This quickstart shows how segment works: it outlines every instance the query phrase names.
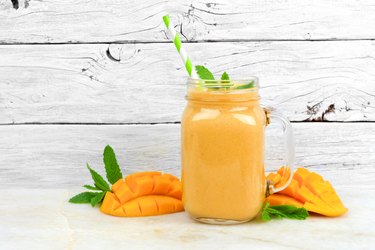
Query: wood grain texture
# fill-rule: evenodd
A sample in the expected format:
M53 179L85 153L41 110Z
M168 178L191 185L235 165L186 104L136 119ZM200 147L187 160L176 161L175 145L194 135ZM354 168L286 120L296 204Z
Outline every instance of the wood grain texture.
M112 145L117 155L119 164L126 173L147 170L161 170L180 176L180 127L177 123L169 125L66 125L20 125L0 126L0 151L1 155L0 170L0 179L2 187L16 187L49 188L77 187L91 182L85 163L88 162L95 169L103 174L102 151L107 144ZM305 166L320 173L330 179L334 186L352 187L369 186L374 187L375 137L375 123L328 123L323 125L316 123L298 123L293 125L296 139L296 162L298 166ZM266 166L271 170L275 170L282 164L283 144L276 126L270 126L267 139Z
M240 40L289 39L300 40L323 39L364 39L375 38L375 3L371 0L334 0L328 1L322 0L316 1L304 0L234 1L222 0L212 1L156 0L130 1L114 0L110 1L98 0L78 1L74 0L56 1L19 0L19 8L14 10L11 0L0 0L0 43L67 43L147 41L167 41L161 19L162 15L169 13L186 40L191 41L214 40Z
M186 74L172 44L140 44L118 45L97 44L91 45L26 45L0 46L0 124L23 123L154 123L179 121L184 105ZM233 78L241 78L256 74L260 79L262 102L279 108L292 121L375 121L375 45L375 41L307 42L284 42L262 42L186 44L196 64L203 63L218 75L226 70Z

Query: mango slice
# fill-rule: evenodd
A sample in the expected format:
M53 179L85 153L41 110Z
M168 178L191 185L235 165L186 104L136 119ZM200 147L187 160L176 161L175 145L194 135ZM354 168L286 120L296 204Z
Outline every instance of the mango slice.
M272 194L266 198L266 202L269 202L271 206L284 205L293 205L297 207L303 207L303 203L302 203L295 199L286 195L278 194Z
M131 174L113 184L112 189L113 192L107 192L100 209L104 213L116 216L126 217L137 216L145 216L158 215L183 211L182 198L182 186L180 181L172 175L168 174L163 174L159 172L141 172L139 173Z
M302 204L308 211L331 217L339 216L346 213L348 210L343 204L331 184L320 175L314 172L311 172L304 168L298 168L293 175L293 178L289 186L276 194L271 195L265 200L270 202L271 205L294 205L298 207ZM266 178L277 187L280 186L288 180L288 172L282 167L275 173L270 173Z

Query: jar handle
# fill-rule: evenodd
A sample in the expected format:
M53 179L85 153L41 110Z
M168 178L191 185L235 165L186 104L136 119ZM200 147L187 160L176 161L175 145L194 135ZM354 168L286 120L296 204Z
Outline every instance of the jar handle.
M282 114L271 108L264 108L266 116L266 125L270 124L271 121L277 121L281 123L285 142L285 160L283 176L289 174L288 180L285 184L280 187L275 188L272 183L267 182L267 192L266 196L270 195L270 194L279 192L289 186L293 177L294 168L295 152L295 146L292 128L291 124L287 118L282 115Z

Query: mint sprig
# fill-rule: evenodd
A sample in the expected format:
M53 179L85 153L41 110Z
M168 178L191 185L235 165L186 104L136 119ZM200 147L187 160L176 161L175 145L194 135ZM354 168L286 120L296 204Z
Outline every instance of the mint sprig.
M107 178L110 183L113 184L120 179L122 179L123 178L122 173L118 164L117 161L115 154L112 148L108 145L104 148L103 159L105 165L106 175Z
M196 65L195 68L198 75L202 80L215 80L215 79L212 73L205 67L200 65Z
M91 174L93 181L94 179L95 186L99 188L100 190L105 191L109 191L111 190L108 183L105 181L103 177L90 167L88 163L87 162L87 167L89 170Z
M242 85L236 87L235 89L244 89L253 88L254 86L254 81L250 81L249 83Z
M79 203L77 204L86 203L91 203L91 199L95 197L98 193L99 192L82 192L69 199L69 202L72 203Z
M301 220L305 220L309 215L308 211L304 208L299 208L295 206L289 205L270 206L269 202L267 202L264 206L261 212L261 219L264 221L268 221L274 219L280 219L284 218Z
M101 191L99 192L83 192L72 197L69 201L71 203L87 203L92 205L93 207L102 202L107 192L111 192L111 189L108 183L101 175L91 168L87 162L87 167L89 171L94 182L94 185L84 185L83 187L89 190L96 191ZM113 184L120 179L122 179L122 174L119 166L114 152L112 148L108 145L104 148L103 157L103 161L105 165L106 175L107 178L110 183Z
M91 198L90 202L92 206L93 207L94 207L102 201L106 193L105 191L98 193L93 197Z
M84 185L83 187L89 190L93 190L100 191L101 189L95 186L88 185Z
M214 82L209 82L204 85L208 88L217 89L223 88L228 90L230 83L230 78L227 72L224 72L221 76L221 77L217 84ZM197 65L196 64L195 69L198 75L202 80L215 81L214 75L213 74L210 70L205 67L201 65ZM254 86L254 81L250 81L249 83L234 87L234 89L246 89L253 88ZM219 85L220 87L217 86Z
M227 72L224 72L221 77L221 80L229 80L227 81L231 80L229 78L229 74L228 76Z

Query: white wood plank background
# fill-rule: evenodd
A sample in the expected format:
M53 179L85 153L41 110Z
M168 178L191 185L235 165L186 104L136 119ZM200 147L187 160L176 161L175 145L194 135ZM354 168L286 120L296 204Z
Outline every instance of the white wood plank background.
M120 162L129 171L160 169L179 175L179 119L184 106L185 74L173 45L169 43L160 16L170 13L195 63L206 65L217 74L226 70L233 76L242 77L256 74L261 80L263 104L276 106L294 122L297 145L296 149L297 163L317 170L339 186L374 187L375 127L375 2L370 0L318 1L303 0L235 1L224 0L208 1L135 0L123 1L88 0L84 1L18 0L18 9L13 8L11 0L0 0L0 174L1 188L19 186L38 188L61 186L75 187L90 179L84 166L86 161L96 167L101 166L101 153L106 144L112 144L118 153ZM276 169L280 164L282 151L280 138L270 137L266 164ZM331 121L331 123L314 123L310 121Z
M7 43L62 43L144 41L167 41L161 19L162 14L170 13L175 23L182 24L178 28L189 41L215 40L258 40L271 39L280 40L293 39L300 40L323 39L366 39L375 38L375 3L371 0L332 0L328 1L322 0L317 1L305 0L269 0L265 1L253 0L249 1L207 0L192 1L178 0L131 0L127 1L117 0L97 0L79 1L73 0L55 1L19 0L19 9L14 9L10 0L0 0L0 42Z
M0 45L0 97L0 123L139 123L174 122L179 121L184 104L186 74L172 44L144 44L118 45L97 44L91 45ZM336 121L375 121L375 41L354 41L326 42L265 42L188 44L188 48L197 64L204 64L218 74L226 70L231 76L241 78L253 75L259 76L262 88L261 95L266 104L270 103L282 111L293 121L319 120Z
M34 188L78 187L86 182L91 183L88 171L85 166L86 162L103 174L102 152L106 144L111 144L115 150L121 168L127 173L144 170L158 170L180 175L180 125L176 124L160 125L51 125L6 125L0 126L0 148L1 160L0 165L2 181L0 186L10 188L18 186ZM375 123L328 123L323 126L319 123L293 123L296 140L296 162L298 166L304 166L317 171L328 178L336 186L370 186L375 187L373 179L375 172L373 162L375 162L375 147L368 147L375 144ZM280 131L277 126L272 126L267 132L267 142L266 165L269 170L276 170L282 163L283 145L279 135Z

